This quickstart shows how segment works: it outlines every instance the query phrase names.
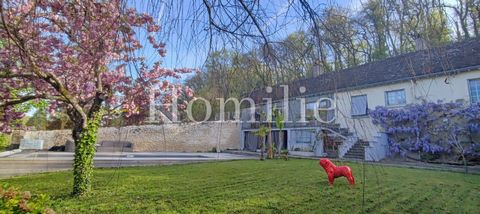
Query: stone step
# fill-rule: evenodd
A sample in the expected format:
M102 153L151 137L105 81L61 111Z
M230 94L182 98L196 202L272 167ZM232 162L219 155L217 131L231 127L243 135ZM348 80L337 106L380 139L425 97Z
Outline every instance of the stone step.
M365 148L361 147L353 147L349 150L365 150Z
M364 157L364 155L346 155L343 157Z
M365 159L361 157L344 157L344 159L353 160L357 161L361 161Z
M364 160L365 158L365 147L369 145L368 142L358 141L347 151L347 152L344 156L344 158L353 159L359 159Z
M364 156L364 153L348 153L343 156Z
M357 144L354 145L350 148L362 148L362 149L366 147L367 146L355 145Z
M346 154L359 155L363 155L366 153L362 151L358 151L360 152L349 152Z
M364 152L354 152L352 153L348 153L345 155L364 155Z
M351 157L353 156L360 157L364 157L364 154L347 154L343 156L347 157Z
M125 141L103 141L98 143L97 152L133 152L133 145L131 142Z
M100 146L102 147L97 147L97 152L133 152L133 149L130 147L104 147Z
M365 158L364 157L356 156L344 156L344 158L349 159L353 159L364 160Z
M363 149L365 148L362 146L355 146L355 145L350 148Z

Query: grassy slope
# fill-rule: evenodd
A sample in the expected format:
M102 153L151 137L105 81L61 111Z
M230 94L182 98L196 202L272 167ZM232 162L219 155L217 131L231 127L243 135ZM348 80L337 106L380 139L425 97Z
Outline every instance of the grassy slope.
M47 193L55 199L54 208L60 213L97 212L114 212L118 213L133 212L151 213L156 212L179 212L183 213L200 212L263 213L267 212L326 213L343 213L362 212L362 165L350 163L357 180L357 187L349 189L345 178L337 179L334 189L328 186L326 176L315 160L293 160L288 161L272 160L262 162L254 160L165 166L123 168L119 169L97 169L94 178L94 193L89 197L78 199L72 198L67 194L71 191L72 181L71 172L47 173L14 178L0 181L37 193ZM480 176L456 173L366 165L365 204L365 211L380 213L416 212L427 213L441 212L458 213L474 213L480 211Z

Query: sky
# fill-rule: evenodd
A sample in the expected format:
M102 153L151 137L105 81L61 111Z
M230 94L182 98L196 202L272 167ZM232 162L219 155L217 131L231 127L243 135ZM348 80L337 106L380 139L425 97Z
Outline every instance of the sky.
M207 29L198 29L198 26L208 26L208 17L204 6L202 0L132 0L127 3L127 6L152 15L163 28L157 39L166 43L167 47L167 54L165 58L160 57L158 53L150 47L140 50L135 54L147 57L147 64L152 64L157 61L161 61L163 67L170 68L202 68L208 55L209 51L219 50L223 48L232 48L232 44L225 44L221 42L216 43L212 46L214 50L210 50L208 45L209 37ZM310 23L294 18L290 15L296 11L287 11L289 4L294 3L298 4L298 0L263 0L261 5L266 5L267 12L271 17L261 26L263 31L267 33L272 40L280 40L287 37L290 34L301 29L307 29ZM334 5L350 9L354 11L358 11L365 0L308 0L313 5ZM237 45L245 45L250 48L262 43L253 41L241 41L242 44L234 44ZM180 83L192 75L187 75L180 79L171 79L172 82ZM139 32L140 40L147 41L147 36L146 32ZM283 24L282 30L273 32L274 26L279 24ZM456 5L456 0L444 0L447 4ZM199 8L203 10L196 17L192 15ZM172 20L174 20L175 24L171 24ZM29 112L30 116L34 112ZM210 3L214 0L208 0Z
M202 68L210 51L220 50L226 48L247 51L262 44L263 41L248 40L231 42L232 41L223 41L214 30L213 42L211 46L209 44L210 35L208 29L208 17L206 8L201 0L130 0L126 6L135 8L138 12L145 12L153 16L154 18L162 27L161 31L157 37L157 41L161 41L165 43L167 48L167 55L163 58L153 49L147 46L135 54L147 57L147 64L150 65L157 61L161 61L163 67L172 69L177 68ZM295 11L295 8L301 8L299 0L264 0L260 2L266 9L265 13L268 18L261 25L262 30L267 34L270 41L280 41L295 31L308 29L311 23L300 18L299 11ZM331 5L343 8L350 9L353 13L360 10L362 4L368 0L307 0L312 7L317 6L317 10ZM147 39L147 32L138 32L139 39L146 43ZM186 75L182 79L169 79L173 82L180 83L187 79L193 75ZM444 0L445 4L456 5L456 0ZM211 3L218 1L212 0L207 0ZM292 3L294 7L289 7ZM216 23L220 22L217 18Z
M162 60L162 65L167 68L178 68L182 67L193 68L200 68L203 66L209 51L209 35L207 29L198 29L198 26L192 27L192 20L196 19L197 24L203 26L208 26L208 21L206 11L201 0L192 1L188 0L184 1L174 1L176 6L170 6L171 0L160 0L157 5L152 5L151 1L135 1L130 5L140 11L145 11L152 15L164 28L158 39L165 42L167 46L167 56L162 59L151 49L142 50L140 54L148 56L149 61ZM292 14L296 11L287 11L288 7L292 0L274 0L272 1L262 1L262 5L266 5L267 13L273 17L268 19L261 28L274 40L280 40L287 37L291 33L301 29L306 29L309 23L291 18ZM321 3L325 5L336 5L344 7L358 8L362 2L355 0L341 0L337 1L329 0L322 0ZM219 50L223 48L232 48L232 44L224 44L220 41L216 41L212 49ZM178 16L177 23L173 28L171 23L164 23L167 21L171 21L173 16ZM277 32L273 32L273 26L278 24L283 24L282 30ZM246 45L250 47L257 45L255 41L245 41L245 43L235 45ZM192 15L198 7L204 10L197 16ZM172 14L167 11L179 11L180 14ZM298 4L298 0L293 0L294 4ZM140 36L146 39L146 33ZM172 7L173 10L166 9ZM192 2L196 2L194 6ZM318 0L313 1L318 2Z
M178 68L182 67L193 68L202 68L210 50L208 28L208 18L205 7L202 0L145 0L131 2L130 5L140 11L145 11L152 15L164 27L158 39L166 43L167 47L167 56L162 59L152 50L143 50L142 54L148 57L150 61L161 60L164 67L169 68ZM293 2L293 4L299 4L298 0L264 0L260 2L267 8L266 14L271 17L263 24L262 29L269 37L273 41L279 41L286 37L293 32L310 27L310 23L303 20L298 19L298 11L293 11L291 6L289 11L287 11L289 5ZM364 0L309 0L310 5L320 5L320 7L332 5L350 9L354 12L359 11ZM223 48L232 48L232 44L225 44L216 39L212 46L214 50L219 50ZM243 45L251 48L262 43L259 41L242 41L236 48ZM456 0L444 0L445 4L456 5ZM272 32L276 25L283 25L280 31ZM200 29L200 26L205 26L205 29ZM173 25L172 20L177 21ZM209 2L216 2L213 0L209 0ZM142 36L146 39L146 35Z

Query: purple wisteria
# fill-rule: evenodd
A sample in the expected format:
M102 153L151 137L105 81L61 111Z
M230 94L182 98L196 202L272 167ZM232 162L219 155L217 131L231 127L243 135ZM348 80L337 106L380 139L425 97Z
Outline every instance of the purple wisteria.
M370 112L374 123L382 128L389 137L389 146L391 154L399 154L404 155L408 152L437 155L447 154L465 157L469 159L480 157L480 145L478 141L480 134L480 103L468 104L457 102L444 103L440 101L436 103L430 102L408 105L403 108L393 109L381 106Z

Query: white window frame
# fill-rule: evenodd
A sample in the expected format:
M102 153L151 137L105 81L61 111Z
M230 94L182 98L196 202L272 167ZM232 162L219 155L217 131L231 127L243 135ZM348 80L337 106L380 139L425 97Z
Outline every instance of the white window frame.
M473 94L472 93L472 82L477 81L478 81L478 84L480 84L480 78L475 78L477 79L469 79L468 82L468 88L470 103L475 103L480 102L480 86L478 86L477 91L475 95ZM476 96L476 100L474 102L474 96Z
M335 119L335 109L330 110L326 110L326 118L322 118L322 113L320 110L320 108L330 108L335 105L334 104L332 99L331 97L329 101L325 100L322 100L322 101L318 103L319 113L320 118L325 121L334 121Z
M367 94L363 94L361 95L351 96L351 115L352 117L356 117L367 116L368 114L368 99ZM365 102L366 100L365 106L366 110L365 108L365 113L359 114L354 114L354 101L353 103L354 98L358 98L360 97L365 97Z
M317 102L309 102L305 104L305 114L306 120L310 119L315 120L314 114L315 115L314 111L318 111L318 106ZM308 115L307 112L309 111L309 107L313 107L313 111L313 115Z
M395 90L385 91L385 105L389 107L402 106L406 105L407 104L407 100L406 93L405 89L399 89ZM390 104L389 102L389 98L388 94L391 93L395 92L399 92L402 91L404 95L404 102L399 104Z

